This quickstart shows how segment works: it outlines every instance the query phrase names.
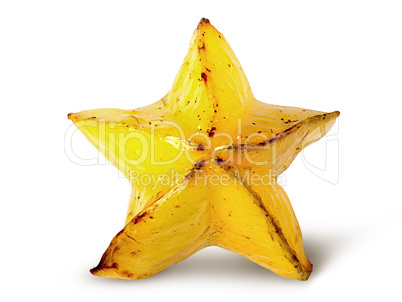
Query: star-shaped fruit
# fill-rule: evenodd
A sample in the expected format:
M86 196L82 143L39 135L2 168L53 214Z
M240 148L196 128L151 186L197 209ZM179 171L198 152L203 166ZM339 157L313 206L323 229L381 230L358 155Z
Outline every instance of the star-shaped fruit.
M96 109L68 115L78 128L131 182L132 190L125 226L113 239L97 266L91 270L92 274L111 278L138 279L151 276L208 246L218 246L241 255L282 276L306 281L313 267L305 256L300 228L285 191L276 181L279 174L287 169L295 157L303 148L324 136L334 123L339 112L326 113L304 109L266 104L255 99L243 70L224 36L212 26L207 19L201 19L193 35L189 50L169 92L160 100L148 106L133 110L109 109Z

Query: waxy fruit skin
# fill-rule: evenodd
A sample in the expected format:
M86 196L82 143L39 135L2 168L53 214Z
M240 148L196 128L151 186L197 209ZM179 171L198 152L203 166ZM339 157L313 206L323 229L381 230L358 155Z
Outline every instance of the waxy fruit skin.
M207 19L201 19L193 35L189 50L169 92L160 100L148 106L133 110L111 109L98 109L72 113L68 116L94 146L130 180L132 189L125 226L112 240L97 266L90 270L92 274L104 277L126 279L139 279L151 276L208 246L218 246L241 255L281 276L306 281L312 270L312 265L305 256L300 228L286 193L276 181L278 176L287 169L298 153L304 148L324 136L334 124L339 111L328 113L298 108L266 104L256 100L241 66L223 35L214 28Z

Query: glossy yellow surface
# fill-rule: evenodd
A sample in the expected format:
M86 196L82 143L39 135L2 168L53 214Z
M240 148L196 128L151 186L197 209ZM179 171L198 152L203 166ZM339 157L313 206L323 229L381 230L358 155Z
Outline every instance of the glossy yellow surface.
M335 122L339 112L328 113L298 108L265 104L255 99L241 66L223 35L212 26L207 19L202 19L193 35L189 50L168 94L156 103L136 110L106 109L88 110L68 115L78 128L131 182L132 188L125 226L113 239L97 267L91 270L93 274L111 278L138 279L150 276L208 246L218 246L242 255L284 277L306 280L312 271L312 266L304 254L301 231L286 193L276 182L277 177L289 166L295 157L303 148L324 136Z

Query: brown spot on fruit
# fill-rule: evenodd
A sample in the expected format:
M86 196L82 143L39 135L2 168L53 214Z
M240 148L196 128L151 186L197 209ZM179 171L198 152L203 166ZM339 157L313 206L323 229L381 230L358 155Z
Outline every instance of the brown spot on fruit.
M224 160L222 158L218 157L216 159L216 163L219 165L223 164Z
M199 170L200 169L205 165L205 162L204 161L200 161L200 162L195 163L195 169Z
M139 214L134 218L133 223L134 224L136 224L142 220L142 219L149 213L145 212L141 214Z
M210 24L210 23L209 19L203 17L203 18L200 19L198 26L203 25L205 23L206 24Z
M119 268L117 263L114 263L110 266L105 266L102 268L107 269L114 269L118 270L118 268Z

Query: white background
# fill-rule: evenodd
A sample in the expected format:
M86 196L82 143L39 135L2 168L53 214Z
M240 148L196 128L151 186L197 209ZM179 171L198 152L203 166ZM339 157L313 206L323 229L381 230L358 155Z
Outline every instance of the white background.
M129 1L2 1L0 5L1 195L0 213L1 247L1 301L39 298L43 301L100 301L113 300L154 301L170 299L185 301L248 299L314 301L330 301L377 298L387 301L401 298L401 173L401 136L400 127L402 91L402 5L399 1ZM307 255L315 267L310 279L304 282L282 278L237 255L215 248L208 248L150 278L136 281L113 280L92 276L87 270L96 265L111 239L123 226L130 189L127 181L119 175L116 169L99 158L99 164L84 167L76 164L65 154L65 134L72 130L67 113L102 107L135 108L158 100L168 91L184 57L193 31L201 17L207 17L227 38L242 64L257 98L265 102L328 111L340 110L341 115L330 135L305 150L285 173L285 187L301 225ZM97 158L98 152L78 132L71 141L75 152L83 158Z

